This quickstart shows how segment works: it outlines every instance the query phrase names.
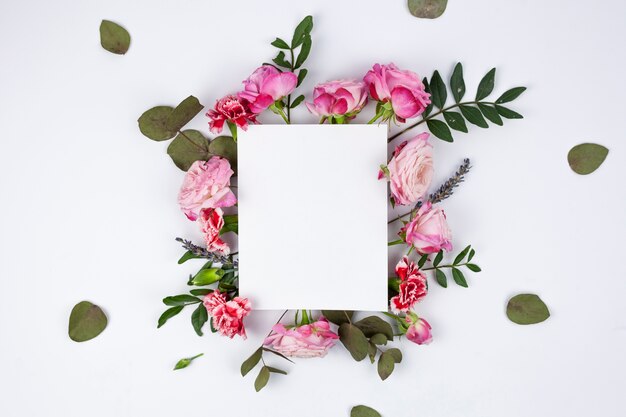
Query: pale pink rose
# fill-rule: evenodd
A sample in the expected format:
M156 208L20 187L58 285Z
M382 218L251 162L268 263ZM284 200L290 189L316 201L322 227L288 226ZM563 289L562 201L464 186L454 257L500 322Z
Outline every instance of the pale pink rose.
M404 205L416 203L419 199L425 195L432 180L433 172L432 145L428 142L429 134L425 132L418 135L412 139L401 144L396 148L392 157L387 167L390 183L390 188L395 204ZM382 170L379 174L379 180L383 175Z
M339 80L319 84L314 88L313 97L313 102L307 102L306 105L310 112L319 117L332 117L341 119L343 117L350 119L360 112L367 102L367 90L364 82L352 80Z
M256 123L256 115L251 112L249 108L249 104L244 100L232 95L228 95L216 101L214 109L209 110L206 115L211 119L209 125L211 132L217 134L223 130L224 123L228 121L245 130L247 129L247 125L251 123Z
M392 311L397 314L408 311L419 301L426 296L428 289L426 276L420 271L417 265L405 256L396 266L396 275L400 278L399 289L399 294L393 297L390 301L390 306Z
M221 255L228 255L230 252L230 248L220 237L220 231L224 225L223 211L219 208L201 209L198 221L205 240L207 250L211 252L215 252Z
M406 334L407 339L419 345L428 344L432 341L431 327L429 323L425 320L421 318L415 318L410 316L412 315L407 315L406 320L409 325Z
M212 323L215 329L222 335L232 338L236 335L239 335L246 340L246 334L243 319L251 312L251 304L247 298L235 297L231 300L228 300L227 295L219 292L219 290L214 291L203 298L203 303L208 313L213 318Z
M272 328L273 333L265 339L264 345L271 348L284 355L290 357L308 358L313 357L324 357L327 353L329 349L333 347L339 336L331 330L328 322L323 316L318 321L308 324L292 328L287 328L283 325L279 323Z
M391 102L392 107L396 117L399 122L405 122L405 119L417 116L422 113L430 103L430 94L425 91L425 88L419 76L415 73L411 71L398 69L393 63L386 65L375 64L372 70L368 71L364 78L365 82L368 86L370 94L374 100L381 102Z
M181 209L189 219L195 221L198 217L201 209L208 208L216 208L233 206L237 200L230 188L230 178L234 173L230 166L230 163L225 158L214 156L207 161L198 161L194 162L187 172L178 196L178 201Z
M290 94L295 88L297 84L297 76L291 72L281 72L273 66L267 65L263 65L254 71L247 79L243 81L244 87L244 91L238 93L239 98L246 100L249 104L250 109L253 113L258 114L262 112L275 102Z
M452 249L451 238L452 240L451 232L448 226L444 211L438 207L433 207L430 202L425 202L420 208L414 218L401 229L400 234L405 234L405 241L414 247L419 253L424 254L436 253L443 249L450 252Z

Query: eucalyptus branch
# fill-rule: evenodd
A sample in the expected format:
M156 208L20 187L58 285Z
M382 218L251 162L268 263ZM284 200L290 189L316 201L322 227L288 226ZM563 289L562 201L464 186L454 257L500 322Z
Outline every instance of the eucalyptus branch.
M232 265L234 269L238 269L238 261L231 258L230 256L220 255L214 252L211 252L204 248L196 245L191 242L191 241L177 237L175 240L178 242L182 243L182 247L197 257L201 258L205 258L211 260L211 261L220 263L224 265Z

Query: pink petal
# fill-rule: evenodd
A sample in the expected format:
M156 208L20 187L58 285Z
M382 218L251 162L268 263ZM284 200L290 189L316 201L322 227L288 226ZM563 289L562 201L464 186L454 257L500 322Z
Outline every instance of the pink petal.
M261 87L261 93L270 95L274 101L278 100L288 95L295 89L297 82L297 76L291 72L283 72L285 73L273 74L267 77Z
M396 115L400 118L404 119L413 117L419 111L420 107L416 101L411 91L404 87L396 87L391 94L391 100L393 109Z

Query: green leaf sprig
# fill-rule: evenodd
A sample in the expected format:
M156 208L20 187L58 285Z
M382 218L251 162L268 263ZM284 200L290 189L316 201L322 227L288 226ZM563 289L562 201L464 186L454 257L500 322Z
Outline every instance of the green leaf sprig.
M436 254L431 267L422 268L429 258L427 254L423 255L418 262L419 268L424 271L429 270L435 270L435 279L440 286L447 288L447 278L444 269L449 267L454 281L459 286L467 288L468 284L466 279L460 267L465 267L471 271L476 273L481 271L481 268L476 264L471 262L475 255L475 251L469 244L456 256L451 264L441 264L444 254L443 250L441 250Z

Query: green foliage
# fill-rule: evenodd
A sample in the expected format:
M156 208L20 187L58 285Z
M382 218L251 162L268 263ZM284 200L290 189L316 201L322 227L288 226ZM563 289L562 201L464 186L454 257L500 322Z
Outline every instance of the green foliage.
M194 330L198 336L203 336L202 328L208 320L208 313L206 308L201 302L193 313L192 312L191 320Z
M195 96L190 95L190 96L183 100L168 116L166 123L166 127L171 131L178 131L193 119L204 107Z
M106 50L115 54L123 55L127 52L130 46L131 39L128 31L119 25L111 21L106 20L102 20L99 29L101 46Z
M87 301L82 301L74 306L71 312L69 320L69 327L68 332L71 339L76 342L83 342L94 338L100 334L106 328L108 321L106 316L100 307Z
M270 371L267 366L263 366L260 371L256 379L255 380L254 385L256 392L258 392L266 386L269 380L270 376Z
M364 405L357 405L351 409L350 416L351 417L382 417L380 413L374 409Z
M416 17L421 18L434 19L440 17L444 12L446 8L448 0L408 0L408 7L411 14Z
M242 363L240 371L242 376L246 376L259 362L261 360L263 351L262 347L259 347L251 356Z
M432 268L424 268L424 270L435 270L435 279L439 285L445 288L448 286L447 277L443 269L446 268L450 268L453 280L459 286L467 288L468 284L464 274L458 267L464 266L473 272L480 272L481 270L479 266L470 262L475 255L475 250L471 248L471 245L467 245L462 251L458 253L451 264L442 265L444 252L441 250L437 253L432 263Z
M368 340L361 330L353 324L348 323L344 323L339 326L338 333L341 341L353 358L357 361L363 360L368 354Z
M174 306L168 309L159 317L158 322L157 328L159 328L163 326L169 319L175 316L181 312L185 306L181 305L179 306Z
M549 318L550 313L545 303L535 294L518 294L510 299L507 305L506 313L508 318L515 323L522 325L534 324L542 322Z
M210 155L215 155L223 157L227 159L236 175L237 171L237 145L235 141L232 137L226 136L220 136L210 141L208 150Z
M339 325L350 322L355 311L343 310L322 310L322 315L329 321L337 325Z
M161 141L170 139L174 137L177 131L172 131L167 128L167 120L174 108L167 106L156 106L144 112L138 119L139 128L142 134L150 139L157 141Z
M384 320L377 316L370 316L354 323L354 326L358 327L366 337L372 337L378 334L383 334L389 341L393 341L393 330L390 324Z
M584 143L575 146L569 151L567 157L570 168L579 175L586 175L592 173L603 163L607 156L609 151L607 148L601 145L593 143Z
M168 146L167 152L176 166L183 171L187 171L195 161L202 160L208 160L210 156L209 146L209 142L198 130L190 130L181 131Z

